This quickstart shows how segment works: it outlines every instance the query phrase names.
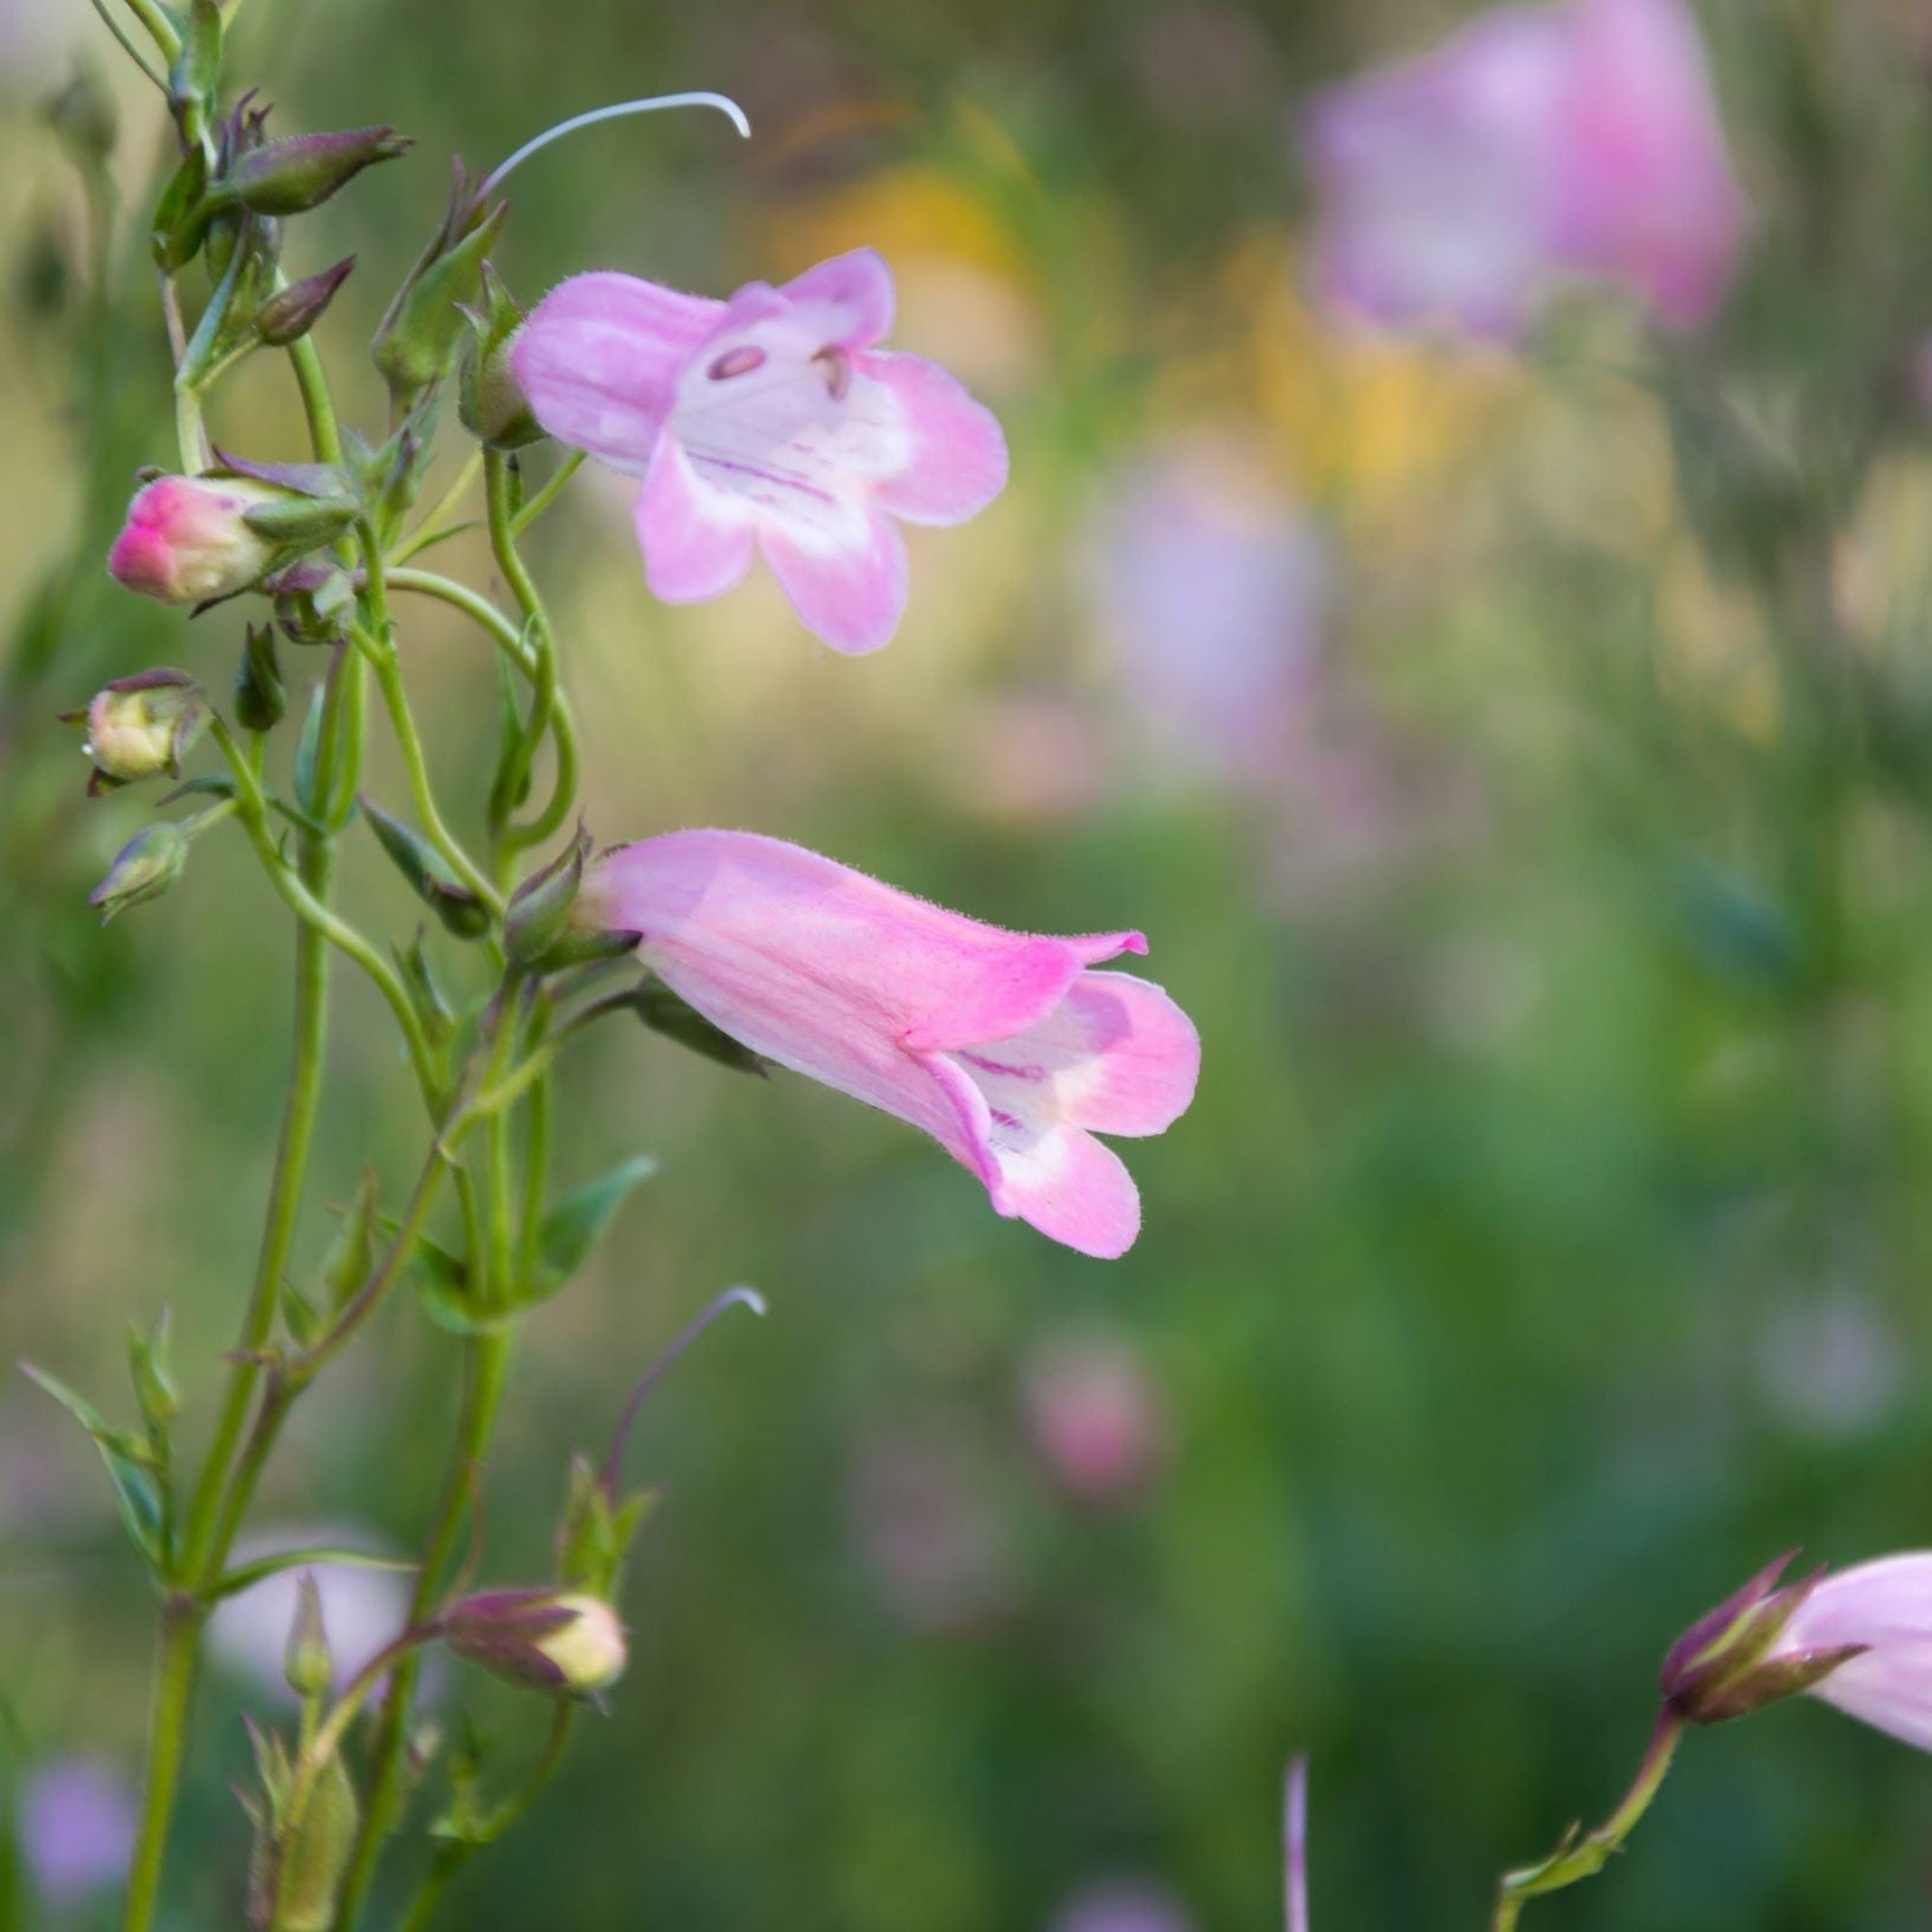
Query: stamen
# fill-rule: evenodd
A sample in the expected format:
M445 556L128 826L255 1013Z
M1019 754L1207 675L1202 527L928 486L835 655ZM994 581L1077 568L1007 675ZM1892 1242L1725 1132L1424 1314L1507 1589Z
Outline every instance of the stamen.
M623 1456L631 1429L644 1402L667 1372L700 1336L730 1307L741 1304L761 1317L768 1312L765 1300L753 1289L740 1285L727 1290L713 1299L679 1334L649 1368L632 1391L618 1419L601 1474L602 1487L614 1505L619 1492Z
M834 401L843 401L849 390L852 378L851 358L844 349L837 345L828 344L815 354L811 360L823 366L828 391Z
M728 98L716 93L699 91L646 98L611 104L566 119L539 133L497 167L476 192L479 201L495 191L512 171L536 153L572 132L610 120L685 106L709 106L728 117L742 137L750 138L752 128L742 109Z
M753 372L763 365L768 358L766 351L753 345L743 345L723 354L713 361L707 372L710 380L723 381Z

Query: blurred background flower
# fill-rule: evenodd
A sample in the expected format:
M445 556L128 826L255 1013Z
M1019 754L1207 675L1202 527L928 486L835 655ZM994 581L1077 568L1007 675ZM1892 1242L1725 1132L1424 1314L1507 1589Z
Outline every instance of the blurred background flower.
M52 1914L63 1917L118 1887L127 1870L135 1832L135 1799L126 1779L105 1762L81 1756L54 1760L35 1769L22 1780L16 1802L15 1836L35 1896Z

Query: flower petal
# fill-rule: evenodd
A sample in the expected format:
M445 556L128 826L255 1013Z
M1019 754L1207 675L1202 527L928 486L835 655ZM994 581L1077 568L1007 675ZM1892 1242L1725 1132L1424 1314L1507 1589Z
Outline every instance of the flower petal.
M895 286L891 269L876 249L863 247L820 263L783 285L781 292L798 315L800 323L822 341L853 351L866 350L892 331L895 309Z
M1015 1059L1043 1067L1055 1081L1060 1118L1075 1127L1138 1138L1162 1132L1190 1105L1199 1075L1200 1040L1194 1025L1161 987L1129 974L1087 972L1076 980L1058 1009L1021 1036L978 1051L988 1061L1010 1065Z
M749 566L755 547L750 523L730 498L702 485L674 438L663 437L660 440L636 506L636 527L644 557L647 582L653 593L668 603L686 603L715 597L739 582Z
M725 305L626 275L599 272L573 277L552 292L531 315L511 347L511 369L544 430L561 440L634 475L643 475L670 404L680 369L720 325Z
M700 830L668 834L620 848L600 862L593 886L606 924L642 933L641 953L691 1004L753 1049L898 1112L895 1101L862 1091L844 1062L876 1063L1020 1032L1056 1007L1080 971L1080 961L1065 940L1007 932L930 904L797 845L749 833Z
M863 541L849 547L809 546L768 524L759 533L760 548L802 622L827 644L846 654L865 654L888 643L905 608L908 590L905 547L895 527L876 510L866 512Z
M994 1140L1002 1184L992 1197L999 1210L1019 1216L1047 1236L1096 1259L1115 1259L1127 1251L1138 1236L1141 1222L1139 1192L1125 1166L1112 1151L1079 1128L1065 1125L1044 1135L1007 1147Z
M913 355L875 352L863 358L862 370L886 385L896 398L909 443L901 469L876 486L873 499L890 512L916 523L948 526L966 521L991 502L1004 489L1009 475L1009 452L1000 423L953 376L936 364Z

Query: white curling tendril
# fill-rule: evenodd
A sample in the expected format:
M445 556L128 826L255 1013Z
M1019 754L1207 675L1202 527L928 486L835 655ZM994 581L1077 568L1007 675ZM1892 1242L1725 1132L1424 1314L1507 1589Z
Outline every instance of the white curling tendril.
M686 106L710 107L729 119L741 136L749 139L752 131L748 117L733 99L715 92L695 91L633 99L590 110L557 123L533 137L496 168L478 190L479 198L494 192L518 166L539 152L573 132L608 121Z

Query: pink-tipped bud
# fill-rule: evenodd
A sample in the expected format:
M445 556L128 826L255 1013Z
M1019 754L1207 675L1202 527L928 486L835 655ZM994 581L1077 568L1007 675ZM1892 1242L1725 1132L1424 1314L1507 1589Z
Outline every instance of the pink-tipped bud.
M507 1681L535 1689L580 1696L593 1695L616 1681L627 1664L626 1632L610 1605L586 1593L543 1589L525 1589L480 1593L464 1599L438 1620L442 1640L459 1656Z
M135 496L108 558L109 574L129 589L173 605L189 606L234 594L249 586L267 571L282 547L248 525L248 512L285 501L288 494L246 478L165 476L148 483Z
M179 776L183 757L206 724L209 713L202 688L187 672L158 668L108 683L81 713L64 714L69 721L84 723L89 733L83 751L96 767L91 792L161 775Z
M1661 1670L1660 1683L1667 1706L1689 1722L1707 1724L1730 1720L1809 1690L1868 1647L1861 1643L1814 1645L1795 1640L1794 1622L1824 1577L1822 1571L1781 1589L1776 1584L1795 1552L1788 1552L1755 1576L1734 1595L1699 1619L1671 1648Z

